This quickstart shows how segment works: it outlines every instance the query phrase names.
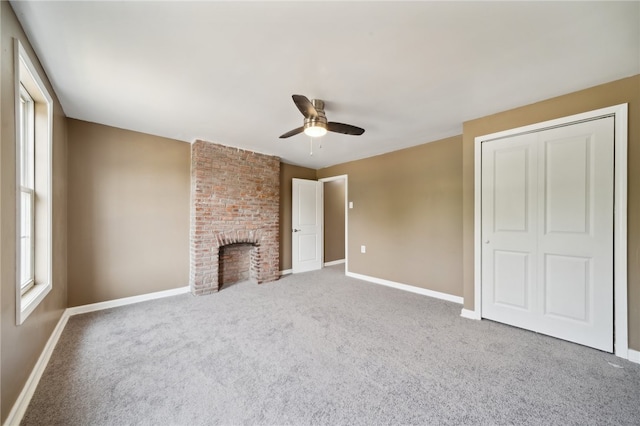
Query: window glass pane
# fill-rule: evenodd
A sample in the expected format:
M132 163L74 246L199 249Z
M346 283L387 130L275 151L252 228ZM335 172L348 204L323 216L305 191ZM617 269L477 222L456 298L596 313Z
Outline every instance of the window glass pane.
M26 103L24 97L21 92L20 102L20 106L19 117L20 121L19 138L20 168L20 185L25 186L26 177L25 162L26 139L24 133L26 126L25 127L26 113Z
M33 192L22 190L20 196L21 209L20 228L20 278L20 282L22 287L30 284L34 280L33 271L33 217Z
M20 163L21 171L20 176L21 180L20 185L26 187L34 189L34 175L35 169L34 165L35 161L34 151L35 141L34 139L35 135L34 124L35 126L35 114L34 101L25 88L21 84L20 95L20 148L21 159Z
M29 284L30 280L29 267L29 259L30 249L29 251L30 241L25 238L21 238L20 243L20 248L22 261L20 265L20 279L21 287L24 287Z

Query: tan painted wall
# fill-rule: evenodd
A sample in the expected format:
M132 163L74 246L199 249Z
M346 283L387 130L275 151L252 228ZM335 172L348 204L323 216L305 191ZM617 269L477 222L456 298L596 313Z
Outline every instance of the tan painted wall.
M190 164L190 145L183 142L71 119L68 121L69 145L69 289L68 293L69 307L188 286L189 262Z
M0 272L1 282L0 295L1 313L0 388L1 422L5 421L54 328L66 307L67 299L67 132L65 116L53 90L46 77L29 42L8 2L2 0L0 7L0 111L1 120L0 141ZM53 237L53 289L22 325L16 327L16 312L15 295L16 289L15 258L16 230L15 201L16 187L15 170L14 38L19 39L37 69L54 101L53 146Z
M462 137L458 136L407 149L318 170L318 178L348 174L348 199L354 203L354 208L348 210L349 271L458 296L462 296L462 271L461 267L462 251L462 171L461 167ZM360 254L360 245L366 245L367 254Z
M280 260L280 271L288 270L292 268L292 237L291 233L292 225L291 213L292 207L292 178L316 180L316 170L304 167L281 163L280 166L280 205L279 209L280 225L280 250L279 254Z
M324 262L328 262L345 259L345 183L344 179L330 181L324 182L323 186L324 206Z
M483 135L615 105L625 103L629 103L628 149L628 296L629 318L629 344L631 349L640 350L640 155L640 75L635 76L500 113L466 122L463 127L463 177L464 279L464 290L465 308L473 310L474 304L473 256L474 222L474 138Z

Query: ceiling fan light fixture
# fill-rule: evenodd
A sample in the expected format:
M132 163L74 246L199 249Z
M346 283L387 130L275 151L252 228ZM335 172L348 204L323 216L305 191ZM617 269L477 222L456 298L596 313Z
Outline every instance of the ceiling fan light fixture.
M324 136L327 132L327 130L326 125L321 125L324 123L315 123L315 124L305 127L304 132L307 136L314 137L320 137Z

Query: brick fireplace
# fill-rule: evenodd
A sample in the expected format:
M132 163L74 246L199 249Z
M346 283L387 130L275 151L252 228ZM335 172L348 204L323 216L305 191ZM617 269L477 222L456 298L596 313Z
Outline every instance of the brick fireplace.
M249 278L259 284L279 279L279 185L280 163L279 158L198 140L191 146L191 215L190 238L190 287L193 295L202 295L218 291L223 284Z

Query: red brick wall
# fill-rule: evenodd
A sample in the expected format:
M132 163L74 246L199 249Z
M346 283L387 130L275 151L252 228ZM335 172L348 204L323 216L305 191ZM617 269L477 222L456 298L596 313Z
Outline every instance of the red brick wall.
M190 240L190 286L193 294L207 294L219 290L219 263L220 247L232 244L247 243L255 246L250 251L250 275L258 284L279 279L279 186L280 158L197 140L191 146L191 217Z

